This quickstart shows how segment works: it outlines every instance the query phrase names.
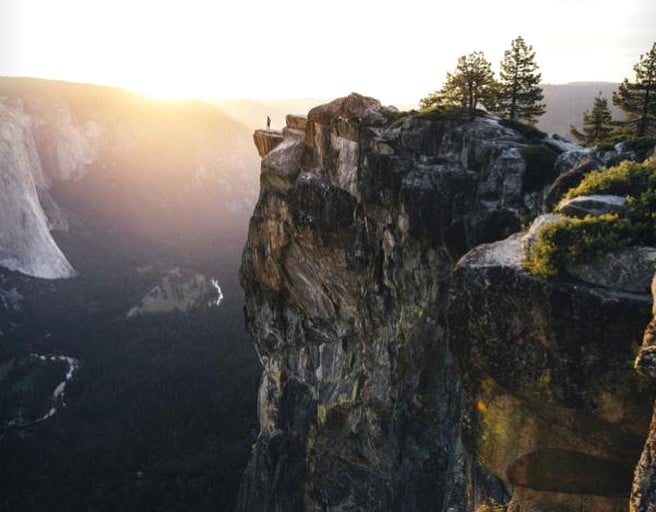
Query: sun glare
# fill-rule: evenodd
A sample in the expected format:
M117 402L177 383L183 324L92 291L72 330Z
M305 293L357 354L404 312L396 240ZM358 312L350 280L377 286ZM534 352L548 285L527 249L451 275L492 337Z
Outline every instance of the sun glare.
M207 95L193 89L185 80L154 79L140 82L131 83L123 81L118 85L146 97L159 100L171 100L208 97Z

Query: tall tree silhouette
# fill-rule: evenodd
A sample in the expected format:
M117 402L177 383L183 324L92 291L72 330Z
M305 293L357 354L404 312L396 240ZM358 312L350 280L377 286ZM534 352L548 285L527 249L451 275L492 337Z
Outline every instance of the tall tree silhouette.
M641 55L638 63L634 66L635 76L635 82L630 82L626 77L613 97L613 103L623 110L627 115L627 120L623 122L625 130L625 135L641 137L649 135L656 135L656 43L653 43L651 50L646 54Z
M609 142L616 128L612 118L607 99L600 91L594 99L592 110L586 110L583 114L583 131L579 132L572 124L570 127L570 132L576 139L579 142L585 146L593 146Z
M533 125L537 120L547 109L543 103L543 90L539 85L541 78L535 59L535 53L530 45L527 45L523 38L519 36L511 42L511 48L505 52L500 68L500 77L496 111L500 116L513 120L524 121Z
M457 66L453 73L448 73L443 88L433 92L420 100L420 107L429 108L437 106L452 106L465 108L471 112L480 107L490 107L494 102L495 82L490 62L486 60L483 52L476 51L468 55L459 57Z

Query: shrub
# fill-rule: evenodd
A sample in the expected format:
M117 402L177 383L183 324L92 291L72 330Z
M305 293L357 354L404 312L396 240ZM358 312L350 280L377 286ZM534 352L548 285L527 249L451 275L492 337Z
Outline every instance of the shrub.
M567 192L566 197L571 198L583 195L600 194L609 194L625 196L629 207L629 213L621 219L615 214L608 214L600 216L588 216L583 219L567 218L548 225L538 234L536 243L531 247L526 264L527 269L532 273L543 276L552 276L562 272L568 263L578 263L591 260L607 252L631 245L656 245L656 162L639 163L626 161L615 167L589 173L579 185Z
M589 261L602 254L634 243L636 239L636 227L627 219L619 219L616 214L608 214L600 216L588 216L584 219L570 218L565 218L558 222L547 224L538 234L536 243L531 247L526 266L531 273L545 277L553 276L563 271L567 264Z
M640 163L625 161L616 166L611 168L590 172L578 186L568 191L564 197L571 198L583 195L600 194L611 194L625 196L637 196L649 189L656 188L656 162L648 162Z

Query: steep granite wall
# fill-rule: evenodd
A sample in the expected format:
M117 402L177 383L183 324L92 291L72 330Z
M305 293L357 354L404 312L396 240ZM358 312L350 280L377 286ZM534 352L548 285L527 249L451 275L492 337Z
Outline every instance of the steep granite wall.
M74 270L51 236L49 221L42 207L38 194L45 189L45 178L32 132L32 123L30 117L26 115L20 102L13 102L5 98L0 100L0 175L1 179L0 194L0 265L12 270L36 277L54 279L75 276Z
M259 131L254 139L263 158L260 196L252 218L241 270L248 325L264 368L259 394L260 431L242 486L239 510L472 510L488 496L505 499L507 488L463 451L459 440L461 397L459 373L446 339L443 320L453 264L472 246L506 237L538 211L545 177L553 174L560 147L550 139L530 139L490 117L456 114L403 116L371 99L354 94L311 110L303 123L296 119L282 134Z

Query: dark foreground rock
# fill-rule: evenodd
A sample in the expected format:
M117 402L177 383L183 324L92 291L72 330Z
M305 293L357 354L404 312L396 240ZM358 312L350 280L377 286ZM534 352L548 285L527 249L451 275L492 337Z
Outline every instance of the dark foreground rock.
M456 267L448 316L449 343L457 358L463 381L463 439L465 447L491 472L512 485L513 494L509 510L610 511L627 509L633 469L638 458L650 416L651 394L644 380L629 370L651 306L651 297L646 293L628 293L565 279L548 281L527 274L522 267L522 242L517 236L504 241L478 247L466 255Z

